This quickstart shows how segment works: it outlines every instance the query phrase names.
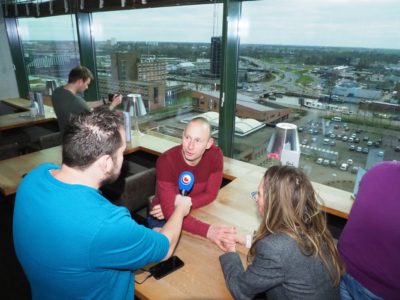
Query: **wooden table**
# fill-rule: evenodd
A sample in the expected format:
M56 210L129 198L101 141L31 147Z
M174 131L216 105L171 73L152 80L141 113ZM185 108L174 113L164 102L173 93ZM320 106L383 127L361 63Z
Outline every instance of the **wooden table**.
M2 100L6 104L13 106L17 108L25 109L27 111L16 113L8 114L0 116L0 131L29 126L36 125L49 122L57 122L56 116L52 107L46 105L44 106L45 112L45 117L31 117L29 109L30 101L25 99L19 98L12 99Z

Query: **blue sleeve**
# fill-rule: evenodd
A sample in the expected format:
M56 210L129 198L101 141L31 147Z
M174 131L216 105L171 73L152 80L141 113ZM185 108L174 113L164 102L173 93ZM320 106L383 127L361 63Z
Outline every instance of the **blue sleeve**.
M169 241L166 236L136 223L131 217L129 213L126 209L119 208L114 215L106 221L94 237L90 251L90 261L89 263L91 268L106 268L135 270L142 267L148 263L161 261L167 255L169 248Z

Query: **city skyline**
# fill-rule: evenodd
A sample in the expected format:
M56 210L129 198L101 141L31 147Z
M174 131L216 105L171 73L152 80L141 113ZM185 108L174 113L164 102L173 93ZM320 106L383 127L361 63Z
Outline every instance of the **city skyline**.
M320 3L315 0L298 1L292 0L283 0L278 2L264 1L252 1L243 3L240 37L242 44L256 44L337 47L356 47L367 48L400 49L400 19L398 15L400 9L396 0L327 0ZM93 31L96 41L114 40L119 41L180 42L209 43L211 36L221 35L222 4L217 4L205 5L177 6L171 7L97 13L93 14ZM70 16L32 19L20 19L20 31L24 40L71 40L76 39L73 29L74 18ZM49 34L49 28L54 28L55 35ZM195 11L196 18L192 18Z

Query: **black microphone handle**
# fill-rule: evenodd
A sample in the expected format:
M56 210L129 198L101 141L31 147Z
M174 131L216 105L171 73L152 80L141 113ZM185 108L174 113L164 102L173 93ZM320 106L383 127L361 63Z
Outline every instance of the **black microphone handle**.
M185 190L181 190L181 194L182 196L186 196L187 195L187 191Z

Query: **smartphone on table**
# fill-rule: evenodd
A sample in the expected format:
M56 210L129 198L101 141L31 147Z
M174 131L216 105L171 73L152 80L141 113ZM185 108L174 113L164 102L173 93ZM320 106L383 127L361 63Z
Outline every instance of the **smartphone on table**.
M168 259L153 266L149 269L149 271L154 278L158 280L180 268L184 266L184 262L176 256L173 256Z

